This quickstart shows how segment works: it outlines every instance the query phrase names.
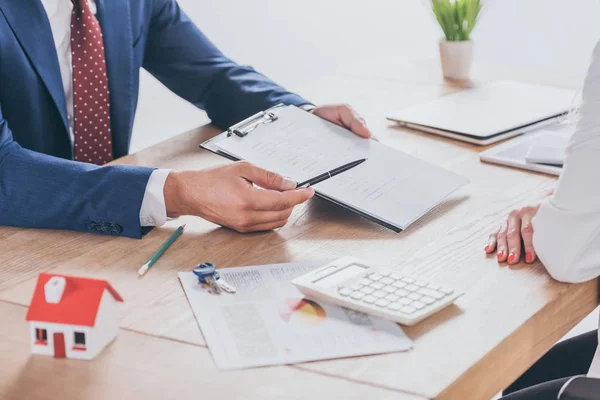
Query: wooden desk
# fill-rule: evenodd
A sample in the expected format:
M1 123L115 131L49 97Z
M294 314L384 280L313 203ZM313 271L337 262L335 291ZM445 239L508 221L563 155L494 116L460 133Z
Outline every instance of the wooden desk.
M41 399L48 390L54 397L69 399L138 398L182 399L207 394L218 399L309 398L489 399L519 375L597 305L597 288L594 282L578 285L561 284L550 279L541 265L506 268L482 252L489 231L501 221L510 209L537 199L541 190L550 187L554 180L548 176L483 164L477 158L481 148L402 129L386 122L384 116L388 109L437 97L461 88L441 82L437 69L416 67L411 79L395 78L392 72L343 72L298 90L316 102L343 100L352 104L365 115L376 135L385 143L470 177L471 183L402 234L396 234L317 198L296 209L287 226L277 231L242 235L190 216L152 231L142 241L80 233L0 228L0 321L0 399ZM334 258L345 255L367 258L406 273L446 282L467 292L454 306L407 330L416 347L410 352L233 372L219 372L214 367L175 273L209 259L221 267ZM108 279L127 299L120 310L122 331L116 343L90 363L30 356L24 316L38 273L45 271ZM199 144L219 131L208 125L124 158L118 162L169 168L202 168L228 162L197 148ZM140 280L135 272L182 221L188 224L187 230L147 276Z

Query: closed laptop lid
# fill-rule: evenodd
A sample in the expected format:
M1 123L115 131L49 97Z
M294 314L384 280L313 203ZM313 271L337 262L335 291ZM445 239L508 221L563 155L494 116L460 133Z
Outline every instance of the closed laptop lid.
M511 81L498 81L480 87L469 89L437 99L428 103L413 106L389 114L388 119L413 125L436 129L476 138L485 139L564 114L570 109L576 92L571 90Z

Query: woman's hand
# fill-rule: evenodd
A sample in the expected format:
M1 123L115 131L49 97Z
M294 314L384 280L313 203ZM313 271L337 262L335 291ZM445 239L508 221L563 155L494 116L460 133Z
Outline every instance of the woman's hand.
M498 262L503 262L507 261L509 265L519 264L522 255L524 255L525 262L529 264L533 263L536 259L536 253L533 244L533 239L534 229L532 223L533 218L538 214L541 202L535 205L512 210L506 221L497 230L490 235L485 250L488 255L496 251ZM553 188L542 193L542 197L549 197L555 192Z
M511 211L506 222L501 225L497 230L490 235L488 242L485 248L486 253L491 254L497 248L497 258L499 262L503 262L508 261L509 266L519 263L523 251L526 263L533 263L537 257L533 245L533 229L532 220L539 210L540 204L536 204L538 205L525 207Z

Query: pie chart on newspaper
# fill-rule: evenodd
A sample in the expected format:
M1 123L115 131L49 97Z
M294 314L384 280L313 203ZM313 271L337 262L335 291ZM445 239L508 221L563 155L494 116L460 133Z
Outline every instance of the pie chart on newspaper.
M326 313L322 306L311 300L307 299L285 299L279 310L279 314L282 320L289 323L292 320L299 320L309 325L317 325L323 322L326 317Z

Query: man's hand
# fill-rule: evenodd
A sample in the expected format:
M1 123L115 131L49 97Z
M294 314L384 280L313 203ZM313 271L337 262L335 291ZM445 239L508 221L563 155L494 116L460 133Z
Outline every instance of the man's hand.
M341 104L335 104L331 105L325 105L317 107L312 111L312 113L324 119L350 130L357 135L367 138L371 138L372 134L366 125L365 120L352 109L349 105Z
M234 229L241 232L263 231L278 228L286 224L294 206L300 204L313 197L315 191L311 188L295 190L296 183L275 173L257 167L247 162L242 161L227 165L198 171L187 171L171 172L164 186L165 203L168 216L192 215L199 216L214 223Z

